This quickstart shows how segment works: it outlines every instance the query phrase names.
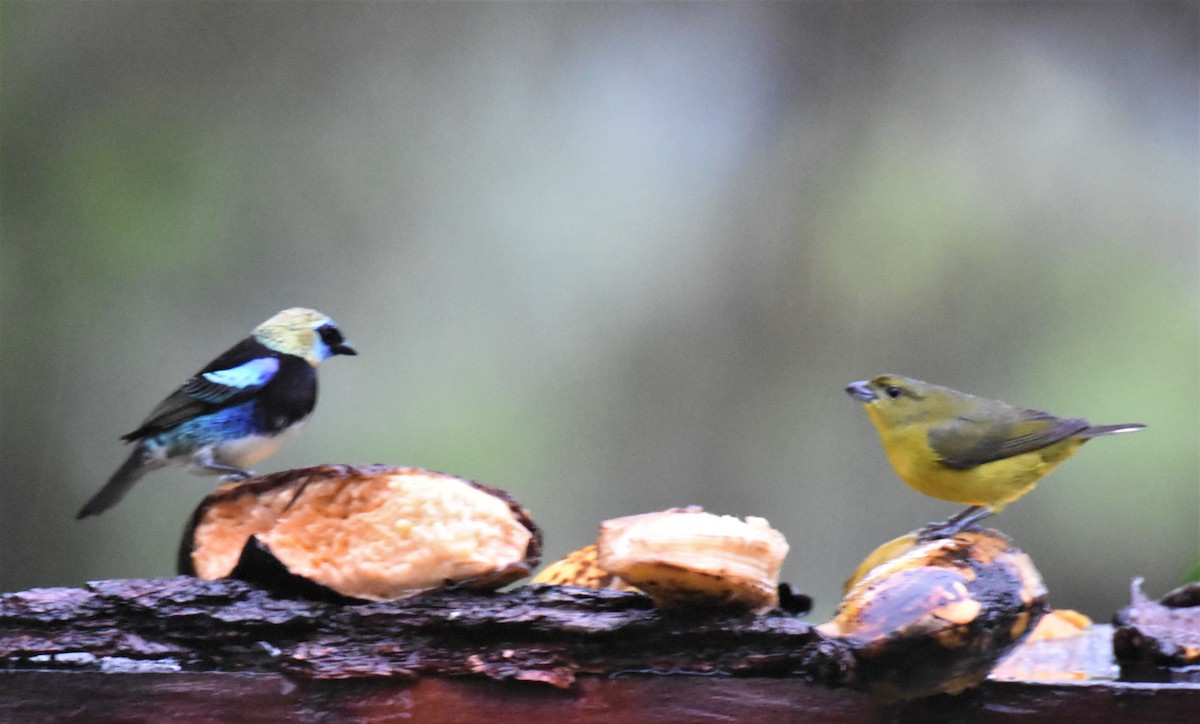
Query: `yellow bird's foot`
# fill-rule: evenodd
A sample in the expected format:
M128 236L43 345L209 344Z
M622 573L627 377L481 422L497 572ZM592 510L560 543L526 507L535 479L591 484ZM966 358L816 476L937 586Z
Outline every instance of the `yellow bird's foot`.
M986 506L971 506L945 521L930 523L918 532L918 541L925 541L953 536L965 530L978 528L978 522L992 514L992 510Z

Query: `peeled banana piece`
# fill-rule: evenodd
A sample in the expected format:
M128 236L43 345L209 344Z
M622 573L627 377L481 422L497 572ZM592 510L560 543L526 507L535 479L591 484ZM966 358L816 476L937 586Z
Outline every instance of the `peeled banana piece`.
M614 573L599 566L597 545L593 543L570 553L563 558L545 567L531 580L531 584L538 584L568 586L575 586L600 590L637 590Z
M789 548L785 538L762 518L748 517L744 521L735 517L710 514L695 506L617 518L603 522L595 545L582 548L541 572L532 582L639 591L647 593L658 608L730 608L760 612L778 605L779 570Z

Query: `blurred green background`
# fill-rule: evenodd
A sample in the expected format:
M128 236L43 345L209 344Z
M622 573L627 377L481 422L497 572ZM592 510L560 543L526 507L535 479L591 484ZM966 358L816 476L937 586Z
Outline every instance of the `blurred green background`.
M876 544L959 509L908 490L891 472L863 410L841 390L846 382L888 370L1094 422L1147 422L1148 431L1093 443L993 522L1035 558L1053 603L1106 619L1127 601L1130 577L1144 575L1153 596L1175 586L1200 557L1200 7L1195 2L1093 3L448 4L13 2L0 3L2 49L0 313L0 590L170 574L184 519L217 481L171 469L148 478L115 510L82 523L72 516L127 454L118 440L183 379L284 306L314 306L338 320L362 356L333 359L321 369L322 403L297 442L258 466L259 472L326 462L378 462L426 466L506 488L526 504L545 530L549 559L591 541L601 519L690 503L720 513L766 516L791 542L784 578L817 598L816 619L833 610L844 578Z

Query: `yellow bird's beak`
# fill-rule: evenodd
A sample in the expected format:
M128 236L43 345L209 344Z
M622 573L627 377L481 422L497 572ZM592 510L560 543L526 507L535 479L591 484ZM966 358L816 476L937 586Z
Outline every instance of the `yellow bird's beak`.
M865 403L873 402L876 398L875 394L869 385L868 381L863 380L850 383L845 388L846 392L855 398Z

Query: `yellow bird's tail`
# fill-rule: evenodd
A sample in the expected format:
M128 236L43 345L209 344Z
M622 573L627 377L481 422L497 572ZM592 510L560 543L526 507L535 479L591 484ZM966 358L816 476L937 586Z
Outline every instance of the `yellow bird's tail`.
M1128 424L1121 424L1090 426L1078 432L1075 436L1087 439L1105 435L1118 434L1143 429L1146 425L1138 423L1130 423Z

